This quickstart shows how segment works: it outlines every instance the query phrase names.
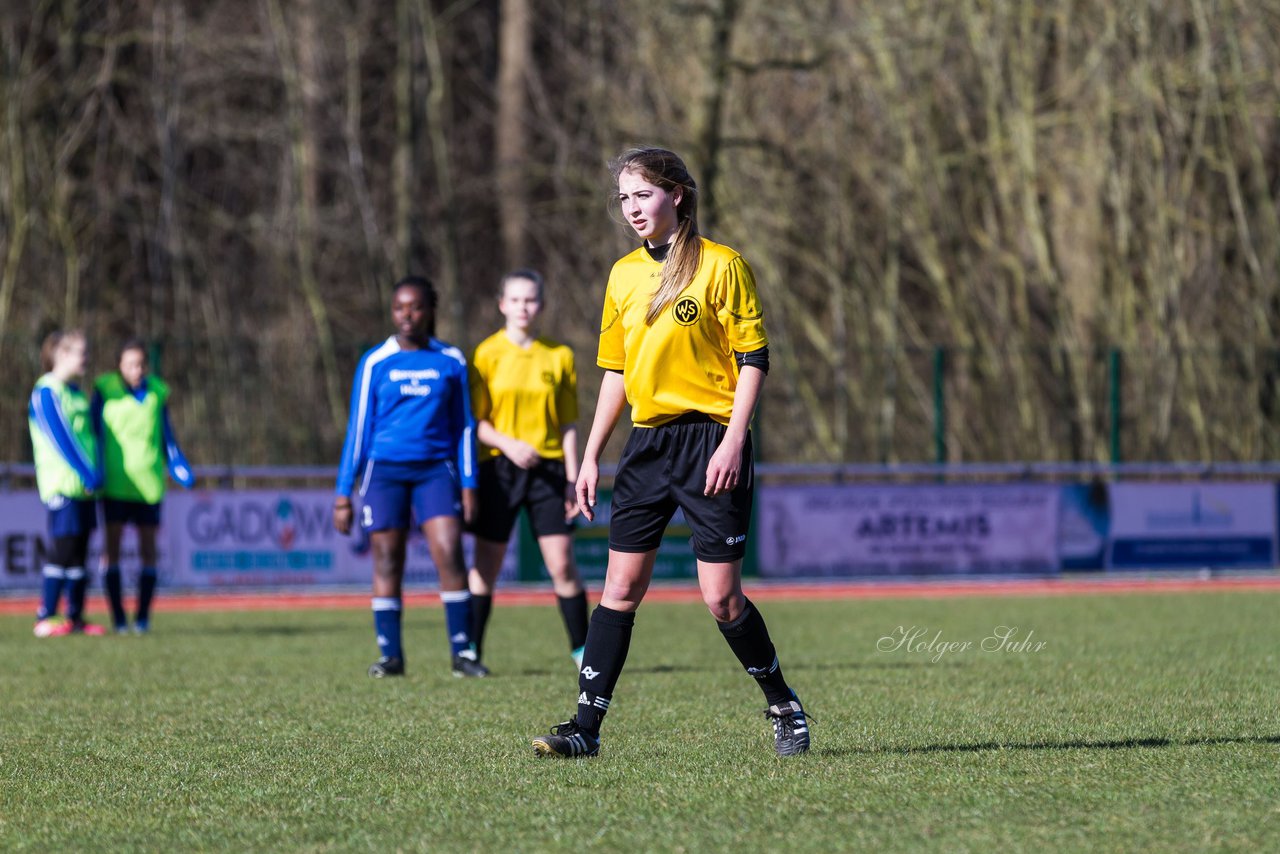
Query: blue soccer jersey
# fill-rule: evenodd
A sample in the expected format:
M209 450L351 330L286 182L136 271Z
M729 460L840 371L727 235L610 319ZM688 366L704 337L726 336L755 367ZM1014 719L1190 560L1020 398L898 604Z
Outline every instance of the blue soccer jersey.
M337 494L346 496L352 493L354 481L372 461L401 462L456 461L462 487L476 487L475 423L470 409L467 364L461 351L433 338L424 350L402 350L394 336L363 355L356 370L345 442L337 482Z

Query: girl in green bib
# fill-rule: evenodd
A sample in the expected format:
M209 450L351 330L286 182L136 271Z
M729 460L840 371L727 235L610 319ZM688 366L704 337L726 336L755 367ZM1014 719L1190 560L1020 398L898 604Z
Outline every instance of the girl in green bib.
M96 381L92 412L105 475L103 492L107 563L104 584L116 632L128 631L120 564L121 541L125 525L132 524L136 529L141 566L134 630L144 634L149 628L150 609L157 580L157 533L160 522L160 505L166 490L166 470L183 488L191 488L195 478L176 440L168 414L169 387L162 379L150 374L144 342L130 338L118 351L117 370L100 376Z
M48 510L50 543L42 570L42 594L34 633L41 638L71 633L102 634L103 628L85 623L83 613L87 585L86 564L89 540L96 523L95 493L102 485L101 469L97 462L97 447L89 413L89 403L75 381L84 374L87 352L85 335L77 329L50 333L43 342L40 359L45 372L37 381L27 406L39 497ZM65 588L67 596L67 620L58 617L58 604Z

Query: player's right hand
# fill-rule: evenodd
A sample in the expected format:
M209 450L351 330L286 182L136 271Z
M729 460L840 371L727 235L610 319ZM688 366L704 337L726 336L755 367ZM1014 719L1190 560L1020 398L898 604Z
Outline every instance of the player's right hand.
M353 518L353 509L351 503L341 504L335 503L332 513L332 520L335 530L344 536L349 534L351 530Z
M523 441L513 440L504 451L505 456L521 469L531 469L537 466L541 459L536 449L531 445Z
M584 517L589 521L594 521L594 508L597 496L598 466L595 461L584 460L579 472L575 490L578 505Z

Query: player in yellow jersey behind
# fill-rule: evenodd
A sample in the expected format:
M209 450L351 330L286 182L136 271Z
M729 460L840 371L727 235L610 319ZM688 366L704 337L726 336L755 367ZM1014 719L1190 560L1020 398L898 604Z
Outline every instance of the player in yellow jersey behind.
M504 276L497 305L506 325L478 345L471 361L471 397L480 443L478 514L471 529L475 536L475 565L468 576L472 600L472 639L480 651L491 609L494 588L515 522L524 507L553 584L574 660L579 667L587 632L587 603L572 551L572 521L579 513L574 489L577 475L577 383L573 352L568 347L536 334L537 321L544 306L544 279L536 270L519 269Z
M678 507L690 525L701 594L733 652L764 692L778 755L794 755L809 750L808 720L794 692L785 681L765 622L741 589L741 572L754 492L750 424L768 367L768 341L752 270L737 251L701 237L697 225L697 187L681 159L669 150L650 148L629 150L611 164L620 212L643 244L614 264L606 287L597 362L605 371L576 486L578 501L588 519L593 518L601 452L629 402L634 425L618 464L611 506L608 569L600 604L593 612L580 673L577 716L532 741L538 756L593 757L599 750L599 730L627 655L637 609L647 590L664 530Z

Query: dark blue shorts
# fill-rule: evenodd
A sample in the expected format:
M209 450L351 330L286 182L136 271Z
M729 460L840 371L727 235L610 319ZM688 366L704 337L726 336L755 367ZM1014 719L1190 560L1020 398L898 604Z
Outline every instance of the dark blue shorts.
M97 527L97 509L95 501L70 499L58 496L47 505L49 513L48 521L51 538L67 537L87 535Z
M437 516L462 516L461 489L456 466L448 461L410 462L371 461L368 467L360 491L362 506L360 520L361 526L369 531L400 529L407 530L414 518L419 525Z
M161 513L160 504L152 504L141 502L103 498L104 517L107 524L132 524L136 526L159 526L161 519Z

